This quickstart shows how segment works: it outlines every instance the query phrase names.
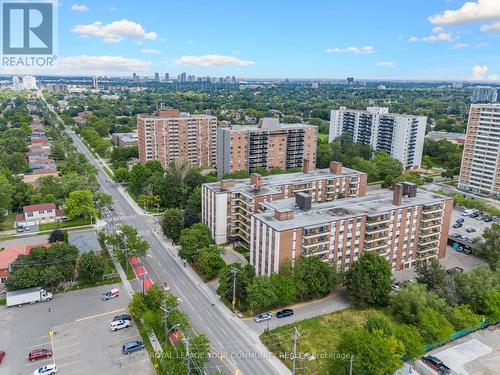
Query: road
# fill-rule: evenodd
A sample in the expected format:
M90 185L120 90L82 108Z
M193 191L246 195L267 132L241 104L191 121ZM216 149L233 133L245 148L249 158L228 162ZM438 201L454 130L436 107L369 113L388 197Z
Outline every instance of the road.
M144 260L147 269L154 281L168 282L172 292L182 299L180 307L188 316L192 325L196 332L205 334L211 342L213 351L221 355L221 361L211 361L209 371L221 370L225 373L235 373L237 369L240 374L248 375L289 374L291 373L278 359L271 355L260 341L257 334L227 309L225 305L214 295L200 278L188 267L184 268L172 245L161 235L154 231L155 222L154 218L141 212L124 192L120 186L112 182L106 182L108 178L101 166L83 144L73 131L67 130L78 150L98 169L97 179L103 190L112 196L114 209L118 216L122 218L122 223L134 226L150 244L151 248L149 254Z

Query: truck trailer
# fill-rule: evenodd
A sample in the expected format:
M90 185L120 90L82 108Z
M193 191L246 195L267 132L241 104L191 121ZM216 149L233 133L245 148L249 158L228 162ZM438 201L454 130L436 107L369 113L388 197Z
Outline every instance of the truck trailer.
M52 293L48 292L44 289L40 287L35 287L33 288L25 289L8 292L7 291L6 300L7 307L16 306L20 307L25 304L33 304L33 303L50 301L52 298Z

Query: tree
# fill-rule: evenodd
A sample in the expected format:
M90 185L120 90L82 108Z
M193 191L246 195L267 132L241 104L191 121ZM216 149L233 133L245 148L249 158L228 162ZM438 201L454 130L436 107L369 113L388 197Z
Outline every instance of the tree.
M121 261L128 263L128 259L133 256L137 257L141 257L146 255L149 248L149 243L143 238L137 235L137 231L134 227L127 225L120 225L120 232L107 236L106 239L113 247L113 255Z
M425 353L425 350L422 336L416 327L412 325L403 324L399 324L394 327L393 331L396 338L402 342L405 348L405 353L410 361L420 357Z
M422 310L418 313L418 327L424 339L425 340L430 343L438 342L439 343L443 342L449 339L451 335L454 331L452 324L447 320L446 316L440 313L431 307L427 307Z
M48 240L49 243L62 242L66 241L65 240L65 237L63 231L59 229L54 229L50 234Z
M197 223L201 222L201 213L199 210L192 208L186 208L184 211L184 227L188 228Z
M220 254L220 250L216 245L211 245L207 248L202 250L196 260L195 264L196 268L200 270L203 273L205 280L211 280L217 276L221 270L226 265Z
M80 217L87 217L92 218L96 215L94 204L92 192L89 190L78 190L70 193L66 201L66 213L70 219L74 219Z
M120 167L115 170L114 178L115 176L115 181L120 182L126 182L129 178L129 173L128 168L124 167Z
M182 229L181 235L179 241L181 248L179 252L179 256L183 259L193 263L197 258L201 250L206 248L213 242L211 236L209 228L204 224L199 223L194 225L190 228Z
M316 166L319 168L327 168L332 160L333 160L333 152L331 146L328 144L319 144L317 148L317 153Z
M481 317L473 312L469 305L459 305L453 309L450 315L450 322L452 323L456 330L469 329L477 326L481 321Z
M78 270L79 280L81 284L88 284L92 285L102 280L105 265L102 256L98 255L94 252L88 252L81 255L79 261L78 266Z
M248 264L243 267L238 263L232 263L234 264L227 265L219 272L219 285L217 289L217 294L228 302L232 303L233 277L231 270L236 270L235 280L236 302L237 306L245 305L247 300L247 286L250 285L254 277L256 277L254 267Z
M247 301L250 308L252 312L259 312L270 308L275 306L278 302L278 298L273 287L271 280L268 276L256 276L252 281L247 287Z
M389 336L392 334L392 330L387 319L381 316L375 315L370 315L366 321L364 327L367 331L372 333L375 331L379 331L383 333L384 335Z
M500 321L500 291L488 291L483 294L483 310L487 318L491 322L496 322Z
M480 243L478 247L474 250L474 254L484 258L491 270L495 271L500 268L500 224L494 222L491 227L485 229L482 235L483 240Z
M478 314L487 314L485 307L485 297L488 292L492 292L500 290L500 273L491 271L488 267L483 267L462 273L455 273L454 277L457 284L457 289L458 299L460 304L467 304Z
M426 171L426 172L433 167L433 165L431 157L428 155L424 155L422 159L421 165Z
M293 277L296 287L298 296L303 299L312 298L316 298L324 296L334 291L339 281L335 267L322 262L318 257L303 257L295 265Z
M342 333L336 349L339 353L345 353L350 355L346 359L335 358L331 363L329 373L341 375L346 375L350 373L351 359L352 355L352 374L358 374L383 375L392 374L402 366L401 358L404 353L404 347L403 343L391 335L388 336L379 330L370 332L362 328L353 328Z
M399 160L394 158L384 151L378 151L373 160L377 166L379 171L380 177L385 182L394 181L402 174L403 170L403 164ZM386 187L392 186L392 184L385 186Z
M6 218L5 214L8 209L10 209L12 201L12 196L13 192L12 187L10 183L6 177L0 174L0 223Z
M392 273L391 268L386 259L372 252L365 252L353 265L346 273L345 283L347 288L349 299L354 306L359 307L364 307L372 305L379 306L385 306L389 301L389 295L391 291L391 281Z
M436 310L443 313L448 313L449 307L445 300L436 295L434 292L429 292L423 284L413 283L412 284L404 288L397 293L391 296L391 301L390 303L393 314L399 318L403 322L409 324L416 324L418 320L418 313L427 307L432 307Z
M271 278L271 283L277 297L277 304L281 306L286 306L295 301L297 297L297 290L296 286L292 277L277 274L273 273L270 278Z
M162 228L163 232L167 237L171 238L174 243L178 243L181 233L184 228L184 211L179 208L169 208L164 211L162 222Z
M195 335L190 340L190 361L194 368L200 369L204 367L207 363L209 361L210 343L208 339L205 335Z
M418 282L426 285L429 290L433 291L442 298L446 299L449 304L453 306L458 304L457 286L453 276L447 272L445 268L441 266L437 260L433 259L429 262L418 262L416 267L417 279Z
M94 195L94 199L96 206L100 209L101 209L112 204L113 200L111 195L101 192L96 192Z

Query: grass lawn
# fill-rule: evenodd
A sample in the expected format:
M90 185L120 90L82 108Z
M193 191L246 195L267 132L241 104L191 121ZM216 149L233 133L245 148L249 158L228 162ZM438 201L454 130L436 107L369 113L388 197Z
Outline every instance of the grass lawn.
M137 277L136 276L133 270L133 267L129 264L127 269L126 263L123 259L123 261L120 261L120 263L123 269L127 276L127 280L133 280Z
M90 219L88 218L78 218L76 219L63 221L63 222L48 223L39 225L39 231L59 229L62 229L71 227L89 225L90 223Z
M5 218L5 220L1 222L0 223L0 231L5 231L14 230L14 223L16 214L14 213L9 213Z
M370 315L383 315L390 323L395 323L394 319L387 310L371 308L359 310L350 308L339 311L318 317L297 322L293 324L277 328L261 335L261 340L268 348L280 358L280 353L289 353L293 352L293 344L292 335L295 326L299 330L300 336L300 351L304 353L316 353L316 360L309 362L307 366L308 372L316 374L328 374L327 365L329 360L323 357L334 354L341 335L344 331L357 326L362 326ZM287 367L291 368L290 356L283 360Z

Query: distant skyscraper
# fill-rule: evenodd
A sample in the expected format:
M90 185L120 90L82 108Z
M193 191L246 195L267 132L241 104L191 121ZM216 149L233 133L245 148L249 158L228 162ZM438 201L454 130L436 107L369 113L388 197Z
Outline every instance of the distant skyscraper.
M139 76L135 73L133 73L133 77L132 78L133 82L138 82L139 80Z
M349 85L353 85L354 83L354 78L352 77L347 77L347 84Z
M93 76L92 81L92 85L93 89L98 89L98 81L96 76Z
M184 72L180 74L180 82L186 82L187 80L187 74L188 73Z
M159 73L156 72L154 77L155 81L158 81L159 83L160 79Z
M480 193L490 194L495 196L500 197L500 104L472 104L470 109L465 142L459 179L458 184L459 189Z
M36 83L36 78L33 76L27 75L22 77L22 89L27 90L33 90L37 88Z
M237 77L233 76L232 75L231 80L234 84L236 82L236 78Z
M19 77L15 76L12 79L12 84L13 90L17 91L21 91L21 85Z
M493 103L497 101L498 92L496 87L484 86L475 86L473 92L471 96L471 102L475 103L480 102L486 102Z
M169 80L169 73L165 73L164 79L167 83Z

